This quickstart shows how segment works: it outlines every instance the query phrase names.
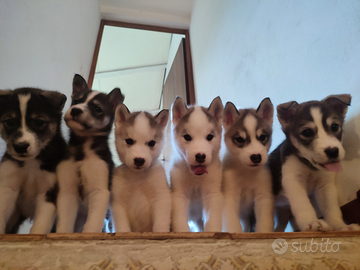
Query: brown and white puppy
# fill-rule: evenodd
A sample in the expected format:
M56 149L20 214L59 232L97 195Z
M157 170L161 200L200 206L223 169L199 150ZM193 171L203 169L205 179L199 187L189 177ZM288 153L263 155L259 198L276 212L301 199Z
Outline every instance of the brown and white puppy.
M279 197L285 196L288 201L297 226L302 231L356 230L360 227L354 224L346 225L343 220L338 201L338 197L335 182L335 172L342 170L340 162L344 157L345 153L342 143L342 129L346 113L351 101L351 95L344 94L330 96L321 101L310 101L299 104L294 101L282 104L277 107L278 117L286 137L285 141L269 155L269 163L272 173L275 194ZM321 211L317 213L311 202L312 197ZM322 215L323 219L317 217ZM286 208L286 204L281 206Z
M222 132L222 121L223 107L220 97L214 99L208 108L197 106L187 107L182 99L177 97L172 106L173 142L177 151L178 155L175 159L170 173L172 196L172 230L176 232L181 232L190 231L189 221L194 222L199 230L220 232L222 227L222 210L223 198L221 190L222 174L221 165L219 154Z
M272 192L272 187L271 176L267 162L268 153L271 143L273 116L273 106L269 98L265 98L260 104L257 110L253 109L245 109L237 110L233 103L229 102L226 105L224 110L223 125L225 129L225 133L224 137L227 150L223 162L223 181L224 201L223 224L223 230L232 233L243 232L248 232L252 230L252 225L249 218L254 210L256 221L256 232L272 232L274 228L274 198Z

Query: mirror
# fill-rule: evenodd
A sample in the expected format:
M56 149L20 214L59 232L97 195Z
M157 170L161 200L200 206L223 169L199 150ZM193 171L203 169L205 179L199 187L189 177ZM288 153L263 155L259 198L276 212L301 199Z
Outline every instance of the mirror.
M103 20L101 23L88 82L91 88L104 92L108 92L115 87L119 87L125 96L125 103L131 111L144 110L155 112L163 108L169 109L175 97L180 96L190 104L195 103L194 87L191 58L189 36L188 30L184 30L126 23Z

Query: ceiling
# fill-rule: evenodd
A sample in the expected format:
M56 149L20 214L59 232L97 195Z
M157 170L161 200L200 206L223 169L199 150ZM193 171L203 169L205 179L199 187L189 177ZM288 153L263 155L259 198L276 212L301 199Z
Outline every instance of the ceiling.
M180 28L185 29L189 28L193 8L195 0L118 0L99 0L101 13L103 19L124 21L128 22L150 24L159 26Z

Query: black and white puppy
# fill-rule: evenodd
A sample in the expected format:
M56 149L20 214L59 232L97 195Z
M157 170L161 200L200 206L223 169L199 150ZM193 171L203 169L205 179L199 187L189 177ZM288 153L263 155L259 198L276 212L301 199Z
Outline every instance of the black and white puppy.
M101 93L90 89L82 76L75 74L73 81L72 103L64 118L66 123L70 129L69 152L69 157L60 163L57 170L59 185L59 192L57 202L58 211L57 232L101 232L103 227L105 216L109 205L111 178L114 165L108 143L108 137L113 126L115 109L118 104L122 102L124 98L119 88L115 88L108 94Z
M65 154L66 143L61 134L60 126L63 107L66 101L66 96L60 93L52 91L46 91L34 88L20 88L13 90L0 90L0 133L6 144L6 151L0 163L0 234L7 233L16 233L23 221L29 218L33 219L33 225L29 233L44 234L49 233L54 223L56 212L55 202L58 187L56 180L56 167Z
M340 160L344 158L345 152L341 142L342 138L342 125L352 96L344 94L330 96L321 101L311 101L299 104L294 101L282 104L277 107L278 118L286 137L285 141L269 155L269 165L272 172L274 189L278 196L285 195L288 201L297 226L302 231L354 230L360 227L354 224L346 225L343 220L339 205L335 181L335 172L341 170ZM309 197L313 197L317 207L313 206ZM324 219L318 219L320 215ZM318 207L319 211L314 210Z

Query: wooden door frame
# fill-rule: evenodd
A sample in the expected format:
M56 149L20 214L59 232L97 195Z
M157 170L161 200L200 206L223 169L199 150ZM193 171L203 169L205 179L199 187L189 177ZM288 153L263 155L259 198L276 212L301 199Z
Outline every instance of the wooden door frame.
M105 20L101 20L97 39L93 56L88 82L89 87L91 88L93 83L97 61L99 54L100 47L104 29L105 26L112 26L128 28L144 30L155 31L169 33L177 34L181 34L185 35L184 58L185 73L186 83L186 97L188 105L195 104L195 92L193 72L191 52L190 43L190 39L189 30L148 25L140 24L128 23L119 21Z

